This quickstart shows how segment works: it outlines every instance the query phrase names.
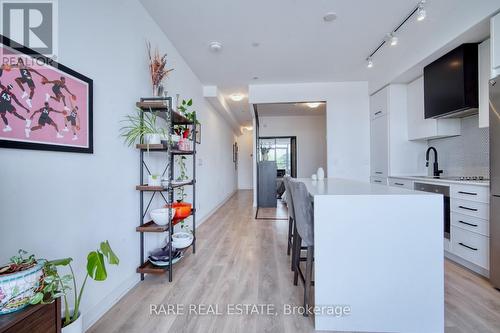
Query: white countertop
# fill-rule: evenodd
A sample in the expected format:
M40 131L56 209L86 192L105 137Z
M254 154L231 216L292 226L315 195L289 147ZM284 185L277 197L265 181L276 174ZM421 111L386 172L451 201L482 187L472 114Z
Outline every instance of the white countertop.
M323 195L428 195L428 192L424 192L411 190L383 185L374 184L367 182L337 178L326 178L322 180L313 180L309 178L298 178L297 181L303 182L306 186L310 194L314 196Z
M436 178L434 178L426 176L415 176L399 175L395 175L393 176L389 176L389 178L396 178L413 180L422 182L439 183L443 183L460 184L465 185L484 186L489 187L490 185L490 181L488 180L478 180L464 181L448 179Z

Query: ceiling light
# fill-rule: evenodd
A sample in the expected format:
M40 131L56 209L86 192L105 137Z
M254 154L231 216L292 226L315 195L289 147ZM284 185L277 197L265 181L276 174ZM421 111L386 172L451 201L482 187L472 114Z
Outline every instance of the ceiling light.
M398 37L396 37L393 33L389 33L391 34L388 34L388 39L390 43L391 46L396 46L398 43Z
M306 103L307 106L312 109L317 108L318 108L321 103L319 102L309 102L311 103Z
M223 46L222 45L220 42L214 41L209 43L209 47L212 52L217 53L221 51Z
M417 20L420 21L424 20L426 17L426 11L424 7L425 1L426 0L422 0L418 5L417 14Z
M371 57L367 59L367 68L372 68L373 66L373 62L371 58Z
M323 20L326 22L330 22L334 21L337 17L337 14L334 12L330 12L326 13L323 17Z
M234 102L238 102L242 100L243 100L244 96L241 94L234 94L230 95L231 100L236 101Z

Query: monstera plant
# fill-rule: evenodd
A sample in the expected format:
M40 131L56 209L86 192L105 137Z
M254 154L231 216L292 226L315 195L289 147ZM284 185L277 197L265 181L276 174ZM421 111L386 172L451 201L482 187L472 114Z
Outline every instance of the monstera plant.
M71 263L73 259L69 258L47 261L44 267L44 273L41 286L31 299L30 303L35 304L52 302L59 297L63 297L65 308L63 322L64 327L69 325L79 319L80 315L79 309L84 289L88 278L98 281L103 281L107 279L106 260L109 265L119 265L119 259L112 250L108 241L100 242L100 247L87 255L86 275L80 288L78 288L76 278ZM74 302L71 312L67 296L70 290L73 290ZM68 266L70 273L61 276L58 271L58 267Z

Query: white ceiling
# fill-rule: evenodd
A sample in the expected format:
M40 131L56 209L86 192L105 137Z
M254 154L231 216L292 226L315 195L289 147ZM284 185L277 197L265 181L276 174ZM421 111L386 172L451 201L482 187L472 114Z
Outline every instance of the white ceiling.
M435 53L442 52L455 39L480 22L500 8L499 0L426 0L427 18L421 22L410 20L399 33L400 44L396 47L383 47L374 58L375 66L371 69L366 68L365 58L379 43L386 33L392 30L417 4L418 0L380 0L376 1L356 0L256 0L248 1L220 0L200 1L192 0L174 1L140 0L205 86L215 84L226 97L234 92L247 93L247 84L272 83L286 83L365 80L370 82L370 90L373 91L399 77ZM241 123L251 120L247 99L237 103L228 100L229 106ZM208 45L212 40L223 43L223 50L219 53L210 53ZM321 17L329 11L337 12L338 18L334 21L326 24ZM483 29L480 34L472 35L469 39L485 38ZM259 43L258 47L252 46L255 42Z
M270 103L266 104L258 104L257 107L258 117L270 117L293 116L326 116L326 103L322 103L316 108L312 108L308 107L306 103Z

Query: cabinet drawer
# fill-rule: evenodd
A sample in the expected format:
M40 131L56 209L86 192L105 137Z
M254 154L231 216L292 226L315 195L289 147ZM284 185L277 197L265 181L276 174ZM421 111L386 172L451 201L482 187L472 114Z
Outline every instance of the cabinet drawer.
M486 269L489 269L489 238L454 226L451 227L452 249L452 253L462 258Z
M482 219L489 220L489 204L474 201L451 198L451 211L459 213L470 216L476 217Z
M453 226L456 226L466 230L474 232L489 237L489 221L466 215L454 212L451 212L451 222Z
M412 180L395 178L389 178L388 182L390 186L398 187L402 188L411 189L413 190L414 187L413 182Z
M370 180L371 183L376 184L383 185L387 185L387 178L381 177L371 177Z
M489 203L489 188L485 186L461 185L450 185L450 196L453 198L461 199L480 202Z

